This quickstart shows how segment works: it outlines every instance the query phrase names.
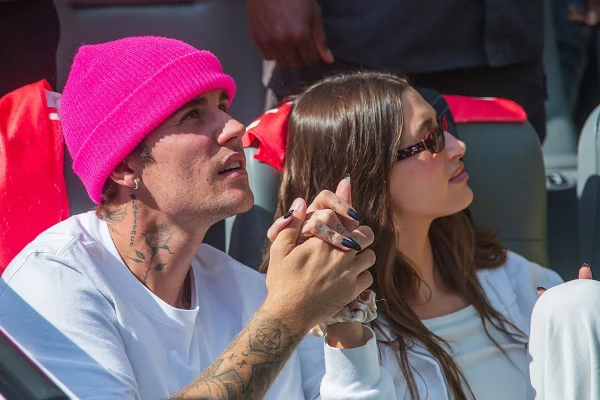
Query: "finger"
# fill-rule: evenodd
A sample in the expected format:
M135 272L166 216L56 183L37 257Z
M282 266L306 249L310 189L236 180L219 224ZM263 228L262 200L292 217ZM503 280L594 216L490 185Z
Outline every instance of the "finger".
M289 43L284 43L275 49L276 59L277 62L280 66L288 68L298 68L304 65L302 59L298 53L295 44L287 42Z
M356 279L358 290L360 290L359 296L373 284L373 277L369 270L365 270L358 275Z
M571 23L584 24L585 26L585 15L582 10L572 5L567 8L567 17L568 21L573 22Z
M585 24L591 27L597 26L598 22L598 17L597 10L595 9L591 9L585 13Z
M364 225L359 227L351 233L353 238L358 242L360 246L364 249L371 245L374 240L374 234L370 227Z
M349 174L347 174L338 184L335 194L336 195L341 199L348 203L350 205L352 204L351 193L351 179Z
M273 242L281 231L293 220L290 218L293 211L292 209L285 214L276 220L267 231L267 236L270 241Z
M324 30L324 26L322 18L322 12L320 6L317 4L315 4L315 10L311 24L311 28L312 38L318 52L322 61L330 64L334 62L334 58L333 54L327 45L326 38Z
M311 65L316 64L319 60L319 54L316 46L309 31L308 34L299 41L297 45L297 51L302 60L303 65Z
M338 233L332 229L324 222L315 218L313 219L307 220L302 228L302 235L298 238L303 241L307 237L316 237L334 246L343 250L348 250L361 251L362 249L358 242L350 236L345 236Z
M360 221L360 215L352 207L349 203L343 200L331 191L325 190L319 193L309 207L308 210L313 211L321 209L330 209L334 211L342 218L342 222L346 225L346 222L353 222Z
M374 252L369 249L365 249L355 255L354 259L349 269L350 272L355 274L357 277L363 272L367 270L373 266L376 260L376 256ZM362 291L358 293L359 295Z
M592 274L590 266L588 264L584 263L578 272L578 279L592 279Z
M348 237L352 237L350 231L345 227L340 219L337 214L333 210L327 209L322 210L317 210L313 212L307 214L306 221L310 221L311 219L315 219L319 220L323 222L330 228L336 232L344 236ZM312 235L312 232L305 231L304 226L301 235L301 236L307 233ZM355 223L358 224L358 222Z
M273 242L271 249L271 251L280 251L282 256L287 256L296 246L296 242L306 215L306 204L304 200L298 197L294 202L291 208L292 212L288 218L292 220L281 230Z
M537 287L537 289L538 297L542 295L546 290L545 288L540 286L541 287Z

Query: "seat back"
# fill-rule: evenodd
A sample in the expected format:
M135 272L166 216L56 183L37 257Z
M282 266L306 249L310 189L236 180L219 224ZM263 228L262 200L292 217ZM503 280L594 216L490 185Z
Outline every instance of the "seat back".
M578 209L579 219L579 243L580 261L593 265L600 265L600 201L600 150L600 106L597 106L587 119L582 130L579 142L578 165L578 181L577 192L579 199Z
M469 184L474 193L474 200L470 208L476 225L496 233L503 245L533 261L548 266L546 226L547 211L546 206L547 197L546 193L544 163L539 140L531 124L525 123L457 123L459 137L467 146L464 162L470 177Z
M245 125L263 111L264 89L261 82L262 72L262 59L253 44L248 32L245 0L189 0L184 2L180 0L55 0L61 26L61 36L57 53L59 90L63 88L74 55L81 44L94 44L129 36L151 35L166 36L182 40L198 48L210 50L219 58L226 73L231 74L238 88L230 113ZM93 206L77 176L73 172L70 157L65 157L65 174L72 214L90 210ZM225 221L210 228L205 241L225 251Z

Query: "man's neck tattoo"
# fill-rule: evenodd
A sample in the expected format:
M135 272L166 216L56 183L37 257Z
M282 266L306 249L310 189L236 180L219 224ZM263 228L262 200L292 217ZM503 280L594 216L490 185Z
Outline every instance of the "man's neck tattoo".
M146 270L143 277L139 280L145 285L148 277L154 272L163 270L166 264L161 262L155 262L155 259L160 250L165 250L170 254L174 254L169 248L167 244L171 237L171 230L165 225L160 224L148 226L147 232L142 233L145 239L146 251L135 250L136 257L129 257L130 260L138 264L146 264Z
M134 217L133 226L131 232L130 243L130 247L133 247L136 234L137 234L137 223L138 209L136 200L137 200L135 194L131 194L130 196L133 209L133 213Z

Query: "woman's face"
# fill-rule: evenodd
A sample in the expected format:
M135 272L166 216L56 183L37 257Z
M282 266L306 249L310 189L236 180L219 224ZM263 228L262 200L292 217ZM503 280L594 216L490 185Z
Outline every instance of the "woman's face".
M468 207L473 198L473 193L467 184L468 176L463 170L464 166L461 160L466 150L466 145L449 133L445 131L445 147L441 152L434 154L427 150L418 153L395 163L392 169L390 179L390 192L395 215L400 219L405 218L433 219L454 214ZM404 123L402 135L401 149L414 145L423 140L427 133L437 126L437 116L435 110L413 89L409 89L402 94L402 104L404 116Z

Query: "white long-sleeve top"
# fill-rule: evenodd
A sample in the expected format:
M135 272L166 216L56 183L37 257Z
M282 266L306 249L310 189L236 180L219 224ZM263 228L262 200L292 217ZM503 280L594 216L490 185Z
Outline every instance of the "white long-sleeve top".
M196 379L222 352L231 341L243 328L267 295L264 276L234 260L222 252L203 244L192 263L192 305L190 310L181 310L168 305L137 281L122 261L113 243L105 223L90 212L72 217L56 225L40 235L14 259L0 278L0 325L33 355L46 368L81 399L163 399L175 393ZM390 377L379 367L375 339L355 351L372 367L359 372L350 398L344 395L347 388L333 376L324 380L323 340L308 336L293 354L267 394L266 399L313 399L319 396L319 386L323 390L322 399L394 399L393 387ZM352 362L342 359L329 365L343 375L353 368Z
M493 307L525 334L529 334L531 313L538 298L537 291L538 286L549 288L563 282L560 276L555 272L530 261L515 253L508 252L506 264L498 268L478 271L478 277L485 294ZM440 364L424 347L416 342L408 352L408 359L413 369L419 393L422 399L448 400L452 398ZM339 350L328 348L325 355L327 373L324 381L334 381L341 386L345 385L351 387L358 376L365 374L368 368L374 369L373 365L365 362L366 349ZM393 379L396 400L409 400L410 398L406 382L394 355L388 346L380 345L382 366ZM355 364L351 374L342 375L343 371L335 366L340 364L342 360ZM527 376L523 375L523 386L528 386ZM528 339L519 339L524 349ZM532 399L534 394L529 391L527 398ZM352 399L350 394L345 398ZM515 330L509 329L513 334Z

